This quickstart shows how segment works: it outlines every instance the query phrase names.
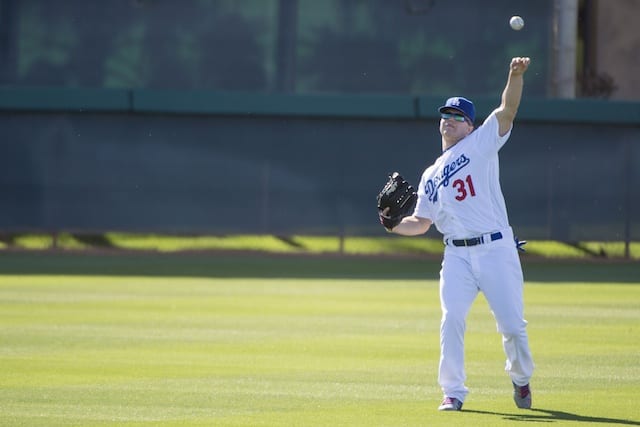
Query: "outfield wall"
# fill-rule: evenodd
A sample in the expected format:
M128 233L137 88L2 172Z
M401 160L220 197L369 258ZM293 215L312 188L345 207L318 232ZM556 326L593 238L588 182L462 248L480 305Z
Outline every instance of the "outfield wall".
M416 184L423 169L439 155L440 140L437 128L437 108L442 98L381 95L266 95L238 93L99 89L0 89L0 162L0 229L7 231L35 230L107 231L112 230L226 234L230 233L325 234L375 235L383 233L376 216L375 197L390 171L398 170ZM501 151L501 177L512 223L519 235L527 239L588 240L640 240L640 104L597 100L553 100L529 99L526 92L510 142ZM480 121L498 104L499 98L476 98Z

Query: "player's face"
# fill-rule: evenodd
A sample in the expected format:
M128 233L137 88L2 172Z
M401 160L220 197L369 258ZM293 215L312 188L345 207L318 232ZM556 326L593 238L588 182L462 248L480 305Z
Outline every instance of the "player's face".
M440 134L447 140L453 142L457 142L469 134L473 130L473 126L465 117L455 110L446 110L441 114L440 127Z

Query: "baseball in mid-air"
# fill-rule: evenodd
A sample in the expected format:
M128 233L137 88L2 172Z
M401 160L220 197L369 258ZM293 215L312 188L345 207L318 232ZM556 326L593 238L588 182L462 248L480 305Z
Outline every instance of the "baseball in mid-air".
M512 29L517 31L521 30L524 26L524 21L522 17L516 15L511 17L509 23Z

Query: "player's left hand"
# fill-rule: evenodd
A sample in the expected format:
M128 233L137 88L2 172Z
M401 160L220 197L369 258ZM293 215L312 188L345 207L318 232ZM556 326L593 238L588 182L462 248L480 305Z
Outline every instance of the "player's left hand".
M511 59L510 67L510 71L512 75L521 75L525 73L530 63L530 57L515 57Z
M417 194L415 190L398 172L394 172L389 178L387 182L377 197L377 204L379 219L382 225L389 231L390 231L401 222L404 217L411 215L417 203Z

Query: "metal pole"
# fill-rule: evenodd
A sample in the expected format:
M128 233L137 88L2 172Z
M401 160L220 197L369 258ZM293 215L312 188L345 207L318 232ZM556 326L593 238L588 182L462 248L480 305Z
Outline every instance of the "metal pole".
M576 55L577 33L578 7L578 0L554 0L553 35L553 50L552 91L552 95L556 97L570 99L575 98L576 92Z
M280 0L278 4L278 20L277 41L275 87L276 91L281 92L290 93L295 92L296 72L296 57L298 0Z
M262 195L261 202L261 228L263 234L268 234L269 230L270 204L270 199L269 192L270 184L271 166L269 160L265 160L262 171L262 187L261 191Z
M624 255L626 259L630 259L631 226L632 194L633 170L632 151L632 142L630 138L628 138L624 141L625 145L624 148L625 158L624 162L625 166L625 199L624 203L625 207L625 215L624 238L625 244Z

